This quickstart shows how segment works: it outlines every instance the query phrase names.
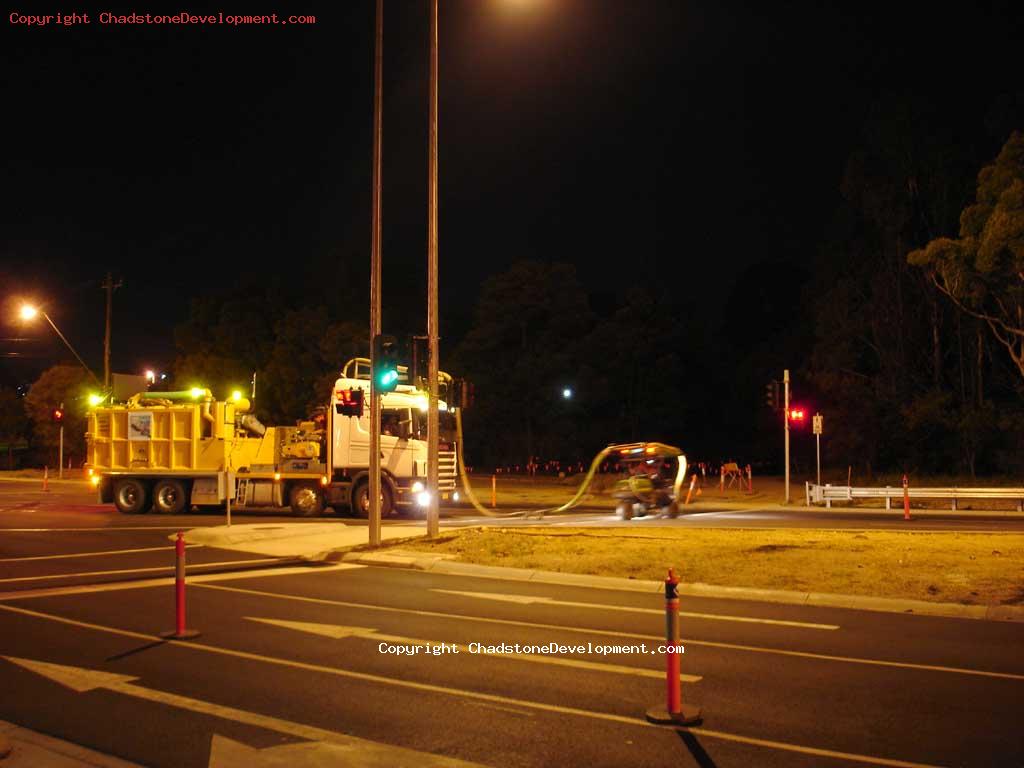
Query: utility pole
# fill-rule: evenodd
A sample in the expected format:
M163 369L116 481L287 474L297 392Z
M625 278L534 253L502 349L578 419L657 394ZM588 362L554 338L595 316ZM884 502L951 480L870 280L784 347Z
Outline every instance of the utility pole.
M784 416L785 438L785 503L790 504L790 438L789 419L790 397L790 378L789 369L784 369Z
M382 55L383 33L383 0L377 0L375 26L373 143L372 184L371 286L370 309L370 341L371 355L370 378L370 416L368 541L371 546L379 546L381 542L381 490L380 413L381 397L375 380L376 362L373 358L376 338L381 332L381 193L382 121Z
M63 455L64 433L64 425L63 416L62 416L59 429L59 448L58 471L58 479L63 479ZM59 407L62 415L64 411L64 404L62 401Z
M104 348L104 388L109 391L110 387L110 359L111 337L112 311L112 299L114 289L121 287L123 282L114 283L112 273L108 271L103 286L106 292L106 302Z
M428 367L428 481L430 500L427 512L427 536L432 538L439 535L439 418L438 385L439 362L438 325L438 212L437 189L438 162L437 149L438 115L438 0L431 0L430 21L429 112L428 191L428 320L427 324L429 352Z

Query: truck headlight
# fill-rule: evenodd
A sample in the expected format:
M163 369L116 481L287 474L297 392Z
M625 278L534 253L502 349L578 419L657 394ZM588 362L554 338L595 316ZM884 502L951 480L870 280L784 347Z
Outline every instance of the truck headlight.
M422 507L426 507L430 505L431 499L431 495L428 491L424 491L419 492L417 496L417 504Z
M423 483L419 481L414 481L411 486L411 492L414 494L418 494L424 491L425 487Z
M458 502L460 498L460 495L458 491L454 491L456 492L453 492L453 501Z

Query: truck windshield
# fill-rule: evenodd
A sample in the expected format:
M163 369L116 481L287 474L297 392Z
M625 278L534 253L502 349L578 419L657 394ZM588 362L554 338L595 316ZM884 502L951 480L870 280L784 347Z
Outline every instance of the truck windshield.
M454 415L446 411L439 411L439 438L442 445L452 445L456 438L456 424ZM421 440L427 440L427 432L428 412L413 408L413 438Z

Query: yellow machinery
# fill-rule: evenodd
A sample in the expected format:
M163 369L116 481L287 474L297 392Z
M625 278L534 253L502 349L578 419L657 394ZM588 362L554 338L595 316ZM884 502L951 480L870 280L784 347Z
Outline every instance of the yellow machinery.
M322 433L311 422L295 427L265 427L249 412L250 402L238 395L226 401L215 400L209 390L198 389L180 392L137 393L127 403L97 407L89 413L87 430L88 468L103 502L112 502L124 513L158 512L173 515L194 506L217 506L232 498L238 506L282 506L289 504L300 514L317 514L323 509L319 488L324 470Z

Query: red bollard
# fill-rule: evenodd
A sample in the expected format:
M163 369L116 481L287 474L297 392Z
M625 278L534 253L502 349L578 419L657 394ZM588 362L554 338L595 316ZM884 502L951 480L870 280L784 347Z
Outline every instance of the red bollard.
M701 709L685 705L681 701L680 666L681 648L680 644L678 582L673 570L669 569L668 576L665 581L666 613L666 708L653 707L646 712L647 721L658 724L679 725L695 725L701 721Z
M748 493L752 493L752 473L751 464L746 465L747 483L748 487L747 489Z
M911 521L908 481L908 478L906 474L903 475L903 491L904 513L904 521Z
M174 631L160 632L161 637L172 639L184 639L199 636L199 631L186 629L185 586L185 542L182 534L179 530L175 544L176 564L175 591L176 619L176 627Z
M721 469L720 476L720 492L724 492L725 486L724 487L725 470L723 465Z

